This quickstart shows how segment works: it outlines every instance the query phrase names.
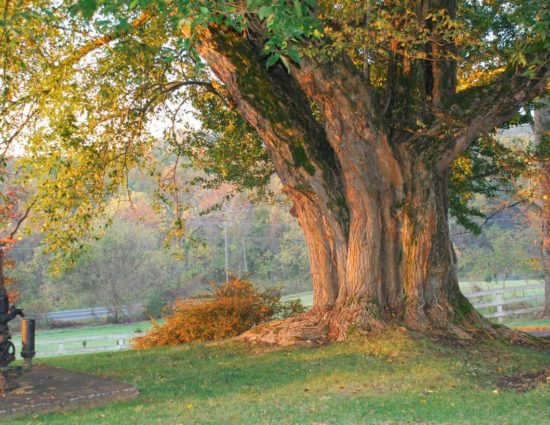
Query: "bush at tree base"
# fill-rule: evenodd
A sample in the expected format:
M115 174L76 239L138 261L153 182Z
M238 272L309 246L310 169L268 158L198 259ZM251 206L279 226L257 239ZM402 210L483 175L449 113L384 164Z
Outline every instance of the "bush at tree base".
M211 341L236 336L262 323L278 318L287 317L304 312L304 308L299 300L282 302L280 290L273 288L261 291L248 281L240 279L233 279L222 285L214 288L208 298L176 301L170 308L171 312L165 319L164 324L157 324L145 335L135 339L133 345L137 348L144 348L167 345L175 345L195 341Z

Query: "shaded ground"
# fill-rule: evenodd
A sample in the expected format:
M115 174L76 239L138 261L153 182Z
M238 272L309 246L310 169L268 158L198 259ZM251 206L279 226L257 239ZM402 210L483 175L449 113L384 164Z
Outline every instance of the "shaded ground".
M10 415L33 414L82 407L90 407L117 400L125 400L136 397L138 393L134 386L99 377L45 365L38 365L14 378L19 385L16 389L6 392L4 397L0 397L0 417L3 421ZM8 377L14 379L13 375Z
M547 369L533 372L519 373L514 375L501 377L498 381L499 387L503 389L511 389L520 392L525 392L537 387L550 384L550 368Z

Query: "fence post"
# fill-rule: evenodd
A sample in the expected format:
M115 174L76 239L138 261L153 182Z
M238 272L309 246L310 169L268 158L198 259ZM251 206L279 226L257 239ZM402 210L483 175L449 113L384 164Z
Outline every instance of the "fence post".
M504 291L500 291L496 293L496 300L499 304L497 306L497 313L499 313L498 322L499 324L503 323L504 319L505 318L501 315L499 314L503 313L503 295Z
M63 354L64 352L64 346L63 342L61 342L59 343L58 352L59 354Z

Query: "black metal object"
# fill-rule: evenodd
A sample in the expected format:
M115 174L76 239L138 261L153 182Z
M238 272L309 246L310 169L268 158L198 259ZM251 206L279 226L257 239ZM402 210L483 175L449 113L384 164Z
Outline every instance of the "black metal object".
M11 339L11 334L8 327L8 322L14 319L17 315L24 316L22 310L10 305L7 293L4 287L0 287L0 368L6 368L15 358L15 347Z
M4 325L15 318L18 315L24 317L22 310L15 307L15 305L10 306L9 299L7 293L4 288L0 288L0 325Z
M15 379L22 369L20 365L11 369L8 367L11 362L15 360L15 347L11 339L8 323L18 315L24 317L23 311L14 305L10 305L8 294L5 287L4 268L4 244L0 243L0 397L7 391L15 389L18 385ZM28 320L24 319L23 328L24 326L26 335L22 355L25 359L27 367L30 368L32 364L32 359L35 354L35 344L34 335L35 323L34 319Z

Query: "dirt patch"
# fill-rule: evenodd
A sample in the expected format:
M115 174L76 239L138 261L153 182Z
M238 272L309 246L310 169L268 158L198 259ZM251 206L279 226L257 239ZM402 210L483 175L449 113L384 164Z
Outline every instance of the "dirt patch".
M89 407L107 403L116 400L126 400L138 396L138 390L130 385L95 376L44 365L36 365L29 371L22 372L19 376L8 376L8 382L16 382L18 386L13 390L5 392L5 396L0 398L0 419L8 416L66 410L82 407Z
M520 373L514 375L501 377L498 381L498 387L502 389L507 389L523 393L542 385L546 385L550 384L550 368L548 368L540 371Z

